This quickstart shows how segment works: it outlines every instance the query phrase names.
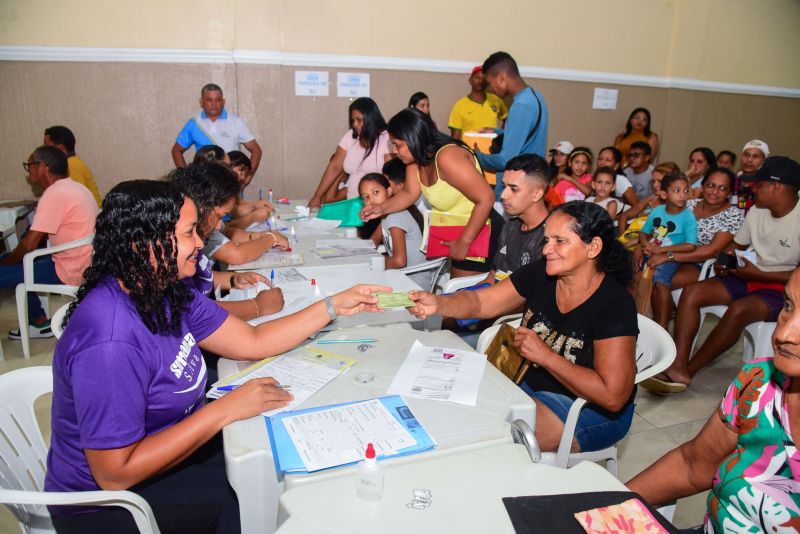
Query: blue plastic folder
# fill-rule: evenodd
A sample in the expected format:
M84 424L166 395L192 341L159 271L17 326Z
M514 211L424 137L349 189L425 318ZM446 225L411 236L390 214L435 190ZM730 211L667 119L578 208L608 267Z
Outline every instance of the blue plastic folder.
M367 399L358 401L285 412L269 417L264 417L270 437L273 456L277 473L309 473L304 464L282 422L284 418L302 414L355 404L371 400ZM393 457L412 454L431 449L437 444L421 425L400 395L385 396L378 399L388 410L398 422L402 424L411 435L417 443L389 455L379 455L378 458ZM353 462L338 466L352 465L358 462Z

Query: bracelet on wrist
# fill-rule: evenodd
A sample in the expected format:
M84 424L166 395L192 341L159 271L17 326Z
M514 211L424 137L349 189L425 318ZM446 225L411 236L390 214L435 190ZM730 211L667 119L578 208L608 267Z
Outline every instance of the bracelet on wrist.
M256 298L253 298L249 299L253 304L255 307L256 313L255 318L261 317L260 316L260 310L257 301L254 299Z

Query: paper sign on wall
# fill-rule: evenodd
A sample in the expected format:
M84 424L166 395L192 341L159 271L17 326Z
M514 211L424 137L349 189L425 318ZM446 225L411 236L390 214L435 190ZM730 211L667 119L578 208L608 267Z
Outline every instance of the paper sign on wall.
M327 71L295 71L295 96L329 96L329 86L328 88L329 74Z
M337 73L337 97L366 97L370 96L370 73Z
M616 108L618 94L618 90L614 89L594 88L593 109L611 110L615 110Z

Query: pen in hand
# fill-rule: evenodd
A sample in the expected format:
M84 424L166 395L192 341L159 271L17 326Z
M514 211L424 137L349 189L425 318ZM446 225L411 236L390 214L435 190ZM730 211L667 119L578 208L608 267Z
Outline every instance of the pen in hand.
M230 385L222 386L215 388L219 391L232 391L239 387L242 384L233 384L235 385ZM291 389L291 385L283 385L279 384L274 386L275 388L280 389L286 390Z

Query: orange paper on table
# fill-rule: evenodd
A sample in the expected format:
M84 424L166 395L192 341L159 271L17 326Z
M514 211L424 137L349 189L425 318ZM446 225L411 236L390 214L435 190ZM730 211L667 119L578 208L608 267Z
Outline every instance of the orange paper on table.
M472 149L477 144L479 150L484 153L490 153L492 141L497 137L497 133L482 133L475 131L468 131L462 133L462 141ZM483 169L484 175L488 183L492 185L496 185L496 173L485 169Z
M574 516L588 534L668 534L668 531L663 528L650 512L638 499L633 498L618 504L575 513Z
M465 226L431 226L429 230L427 252L427 257L431 258L440 257L447 257L450 252L449 246L441 244L444 241L455 241L459 239L463 233ZM491 229L487 223L481 230L468 249L467 258L477 257L484 258L488 256Z

